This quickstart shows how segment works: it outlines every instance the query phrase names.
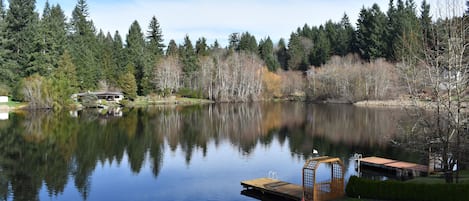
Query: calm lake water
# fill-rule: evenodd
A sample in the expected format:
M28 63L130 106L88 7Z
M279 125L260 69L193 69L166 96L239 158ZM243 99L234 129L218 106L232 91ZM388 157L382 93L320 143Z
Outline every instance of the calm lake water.
M356 173L352 155L357 152L369 156L374 155L410 161L419 162L419 156L391 146L389 140L398 133L397 122L406 117L405 112L398 109L381 109L359 108L349 105L322 105L303 103L257 103L253 104L220 104L201 106L171 106L124 110L120 115L104 114L94 110L71 113L33 112L21 114L10 114L8 120L0 120L0 200L115 200L182 200L255 200L240 194L240 181L268 176L273 173L281 180L301 184L301 172L304 161L312 156L311 149L317 149L319 154L342 158L346 166L346 178ZM330 170L322 168L318 179L328 179Z

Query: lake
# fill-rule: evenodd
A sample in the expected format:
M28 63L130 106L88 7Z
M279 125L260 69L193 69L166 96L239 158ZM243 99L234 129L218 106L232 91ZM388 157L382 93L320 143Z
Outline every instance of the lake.
M301 172L305 160L312 157L312 149L316 149L320 155L339 157L346 165L346 178L356 174L355 163L352 157L355 152L369 156L374 155L415 162L420 162L421 157L390 145L390 140L400 132L396 124L407 117L401 109L361 108L350 105L334 105L288 102L282 103L219 104L199 106L168 106L133 109L126 109L112 113L103 111L91 110L72 112L54 113L45 111L25 112L17 114L9 113L9 118L0 121L0 200L123 200L214 200L255 200L240 194L243 189L239 181L275 175L280 180L301 184ZM327 179L329 170L323 168L318 175L319 179Z

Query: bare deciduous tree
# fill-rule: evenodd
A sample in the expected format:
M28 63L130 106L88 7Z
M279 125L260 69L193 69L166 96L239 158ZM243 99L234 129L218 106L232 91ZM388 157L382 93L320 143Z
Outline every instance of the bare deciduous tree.
M155 88L161 93L165 96L169 95L176 91L180 88L181 81L182 69L181 65L177 57L171 56L162 59L159 63L155 68L153 78L153 83L155 84Z
M332 99L337 101L354 102L363 100L392 98L393 94L391 89L395 88L395 74L393 65L381 59L366 63L356 58L355 56L350 55L346 57L333 56L328 63L320 68L312 69L307 72L307 76L309 91L314 98L319 99Z
M442 164L442 170L446 172L446 182L452 182L452 174L453 169L459 169L460 163L467 159L462 158L462 154L463 150L467 150L467 140L468 112L465 108L467 107L467 96L469 68L466 58L469 44L467 34L469 27L466 20L461 16L463 12L462 2L455 0L447 0L439 4L439 20L432 25L432 39L435 41L422 41L422 43L432 45L426 45L422 54L415 52L407 56L409 58L416 58L403 60L403 69L419 70L414 74L420 74L425 73L427 77L427 85L433 91L430 95L432 101L423 106L432 109L429 116L427 111L415 104L416 109L413 111L416 122L413 126L409 126L404 131L407 137L408 141L403 141L405 145L411 145L415 147L419 147L421 151L432 150L430 154ZM418 90L411 89L409 90L415 99L415 103L419 101ZM411 83L419 83L416 77L405 78ZM423 69L415 65L420 65L423 64ZM415 84L411 86L416 88Z

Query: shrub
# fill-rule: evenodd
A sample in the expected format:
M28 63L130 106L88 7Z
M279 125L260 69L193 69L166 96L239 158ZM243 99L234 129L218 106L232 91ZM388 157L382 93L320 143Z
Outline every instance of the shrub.
M378 181L360 178L353 176L351 176L346 187L346 192L347 196L357 198L363 198L385 200L427 201L452 200L456 201L467 200L469 199L469 184L432 184L408 183L397 181Z
M1 84L0 82L0 96L9 96L11 91L10 87L4 84Z
M203 92L200 90L195 90L187 88L181 88L178 92L178 93L181 97L192 98L197 98L202 99L203 97Z

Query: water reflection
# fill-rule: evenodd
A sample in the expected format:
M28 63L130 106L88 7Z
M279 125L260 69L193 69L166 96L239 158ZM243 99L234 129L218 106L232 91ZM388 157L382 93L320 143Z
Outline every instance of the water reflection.
M255 160L255 154L259 152L259 146L276 155L287 154L301 166L304 160L310 157L312 148L317 149L320 154L340 157L348 169L350 155L356 152L378 155L390 154L399 159L411 157L387 146L388 138L394 136L397 119L401 118L399 110L366 109L345 105L318 105L299 103L273 103L253 104L221 104L205 106L170 106L140 109L128 109L116 116L97 111L81 111L73 115L68 113L32 112L10 115L9 121L0 121L0 200L40 200L39 193L43 187L47 189L48 196L62 201L68 194L65 189L71 185L80 193L82 200L88 200L94 188L103 188L98 185L93 185L93 176L97 168L107 172L114 165L128 164L128 171L137 176L148 166L153 176L153 185L166 180L167 174L162 179L158 176L168 160L168 152L171 161L181 157L175 153L182 153L183 166L190 167L199 161L193 161L194 155L201 154L203 158L220 157L216 160L225 160L215 153L222 151L225 156L241 155L240 159L231 159L237 164L247 163L243 173L252 174L259 172L264 162ZM208 178L197 175L192 175L184 180L177 180L181 183L201 183ZM279 168L289 169L288 164L278 164ZM174 195L165 195L167 199L174 200ZM283 145L289 148L288 152L282 152ZM229 196L219 200L230 200ZM236 151L230 151L229 147L233 147ZM221 165L218 169L228 168ZM231 178L237 181L243 178ZM240 189L228 189L236 192ZM201 195L200 199L208 200ZM100 198L108 198L105 194ZM205 167L210 171L212 167Z

